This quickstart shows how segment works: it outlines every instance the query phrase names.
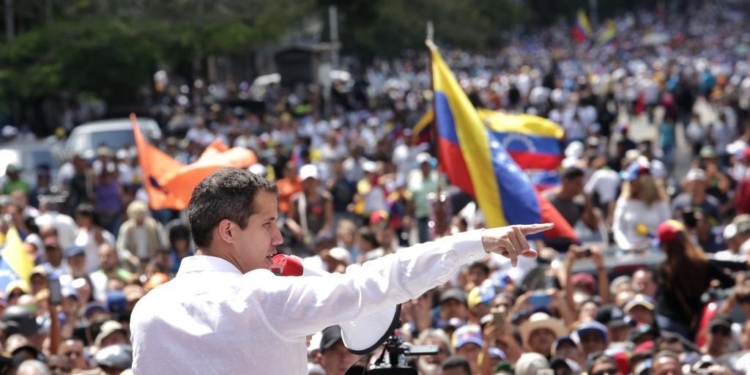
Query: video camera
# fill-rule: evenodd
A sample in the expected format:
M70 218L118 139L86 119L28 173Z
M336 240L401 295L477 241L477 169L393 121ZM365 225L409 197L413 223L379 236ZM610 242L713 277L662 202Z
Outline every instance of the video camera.
M354 365L348 369L345 375L418 375L418 370L409 366L407 362L407 357L411 356L434 355L438 354L439 350L438 346L434 345L415 346L405 345L402 339L395 328L393 333L384 340L382 353L369 371L359 365Z

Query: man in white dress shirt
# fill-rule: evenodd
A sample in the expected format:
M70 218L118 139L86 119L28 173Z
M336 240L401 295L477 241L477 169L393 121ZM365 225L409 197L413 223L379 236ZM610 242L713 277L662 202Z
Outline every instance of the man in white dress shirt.
M134 357L133 370L135 374L226 374L307 375L306 337L325 328L416 298L425 292L450 280L461 266L483 259L489 251L506 255L515 266L519 257L535 257L537 253L529 248L525 235L549 229L551 224L524 225L470 232L415 246L367 263L356 273L316 277L277 277L270 271L271 259L282 240L277 224L278 215L275 185L245 170L229 168L212 173L195 188L188 209L188 220L197 250L195 256L184 258L175 279L151 291L136 305L131 318L131 328Z

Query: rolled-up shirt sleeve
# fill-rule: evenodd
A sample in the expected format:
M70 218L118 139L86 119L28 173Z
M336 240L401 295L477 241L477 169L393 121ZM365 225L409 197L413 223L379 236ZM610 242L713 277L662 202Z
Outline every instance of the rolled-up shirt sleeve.
M254 307L260 309L269 326L281 336L290 339L312 334L325 328L416 298L425 292L450 280L462 265L481 260L487 255L481 242L481 229L452 236L400 250L396 253L366 263L354 272L328 275L321 277L279 277L266 270L255 270L241 277L247 288L241 289L249 308Z

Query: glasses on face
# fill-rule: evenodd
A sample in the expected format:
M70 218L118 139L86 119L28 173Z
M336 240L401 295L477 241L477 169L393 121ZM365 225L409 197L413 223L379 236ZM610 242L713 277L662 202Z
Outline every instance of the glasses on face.
M14 292L9 295L9 298L18 298L25 294L22 292Z
M601 370L594 372L590 375L615 375L618 373L618 369L614 368L615 367L611 367L609 368L601 369Z

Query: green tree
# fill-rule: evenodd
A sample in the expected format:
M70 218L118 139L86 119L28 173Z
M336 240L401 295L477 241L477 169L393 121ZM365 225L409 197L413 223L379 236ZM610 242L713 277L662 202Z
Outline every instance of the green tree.
M438 42L470 50L484 50L500 46L502 33L512 28L527 17L524 5L512 0L411 0L407 1L395 0L363 1L329 0L320 0L321 6L336 5L341 15L340 33L344 49L366 57L380 56L389 57L400 56L405 49L424 49L426 23L431 20L435 29L435 37Z
M151 84L152 76L160 62L171 64L192 64L210 55L247 51L261 44L282 36L290 25L311 10L312 0L147 0L126 2L110 0L82 0L67 2L60 0L55 0L53 17L44 22L28 22L21 27L14 39L0 44L0 83L22 99L53 98L82 93L92 94L111 102L130 102L137 96L139 88ZM31 0L18 6L19 17L46 4L43 0Z

